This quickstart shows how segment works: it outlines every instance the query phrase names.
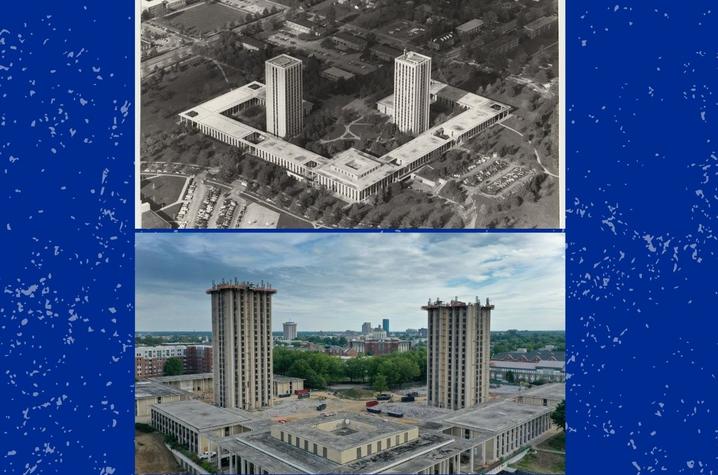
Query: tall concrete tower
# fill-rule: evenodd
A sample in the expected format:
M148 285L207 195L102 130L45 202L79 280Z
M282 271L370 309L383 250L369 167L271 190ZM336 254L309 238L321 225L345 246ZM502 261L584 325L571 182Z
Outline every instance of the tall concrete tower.
M427 365L428 405L457 410L479 404L488 400L490 346L490 319L491 311L494 307L487 299L485 305L481 305L477 297L476 303L467 303L456 300L447 303L437 300L422 307L428 314L428 360Z
M254 410L272 406L272 334L271 330L272 296L277 291L268 284L263 283L259 285L236 281L214 284L207 292L211 297L213 348L213 376L215 404L221 407Z
M401 131L415 135L422 133L429 128L430 104L431 58L414 52L406 52L395 59L394 84L394 104L393 121Z
M266 131L280 137L291 137L300 133L303 128L303 98L302 61L285 54L265 61L266 104Z
M284 322L283 325L283 338L286 340L292 340L296 339L297 335L297 324L294 322Z

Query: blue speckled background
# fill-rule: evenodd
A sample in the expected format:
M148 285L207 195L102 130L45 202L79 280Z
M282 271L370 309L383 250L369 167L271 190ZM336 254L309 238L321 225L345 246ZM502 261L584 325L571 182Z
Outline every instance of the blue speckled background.
M0 231L2 258L0 262L0 357L2 364L0 379L0 474L128 474L133 472L133 294L133 141L134 133L133 2L42 2L3 3L0 24Z
M716 325L715 221L718 95L718 6L713 1L608 3L567 0L567 24L568 306L567 324L570 361L568 474L714 473L718 468ZM132 343L133 339L133 35L132 2L39 2L6 5L0 18L0 170L2 261L0 265L0 354L2 358L0 445L0 473L50 473L131 474L133 469Z
M567 0L567 241L567 319L569 370L567 473L572 474L718 473L718 409L716 307L715 234L718 127L718 5L715 1L591 2Z

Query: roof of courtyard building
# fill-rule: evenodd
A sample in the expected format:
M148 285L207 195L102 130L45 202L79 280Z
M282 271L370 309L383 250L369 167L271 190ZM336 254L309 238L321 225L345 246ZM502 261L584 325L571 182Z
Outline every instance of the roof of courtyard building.
M530 397L542 398L554 400L564 400L566 391L565 388L565 383L555 383L551 384L547 384L539 385L518 393L517 396Z
M514 427L544 414L552 412L553 408L518 403L508 400L486 403L475 407L458 410L441 421L449 425L462 427L488 434L501 432Z
M175 420L193 428L199 432L245 423L250 420L245 414L240 412L227 410L198 400L189 400L185 401L177 401L154 406L151 409L164 414Z
M208 379L213 379L213 374L211 371L206 373L199 373L187 374L168 376L162 376L149 378L149 380L154 382L163 383L183 381L188 381Z
M270 473L376 473L389 470L395 473L412 473L434 464L438 461L459 453L475 443L472 441L457 441L452 437L441 433L428 431L409 441L343 464L336 462L317 454L276 438L267 431L254 431L216 440L224 451L240 453ZM344 435L338 435L330 432L319 434L310 426L322 423L332 422L324 418L314 418L279 426L282 431L293 433L300 433L299 437L311 441L312 450L314 442L313 437L317 437L316 443L334 449L343 450L375 440L386 439L392 435L412 430L414 426L386 421L379 417L352 413L336 415L337 418L345 418L358 424L374 426L375 430L369 433L355 432ZM349 438L352 442L343 442L343 438Z
M135 400L141 399L176 396L190 396L190 393L158 382L148 380L146 381L140 381L135 383Z
M318 173L329 177L336 181L359 190L369 187L398 169L395 165L388 163L388 160L368 154L354 148L350 148L336 155L321 168Z

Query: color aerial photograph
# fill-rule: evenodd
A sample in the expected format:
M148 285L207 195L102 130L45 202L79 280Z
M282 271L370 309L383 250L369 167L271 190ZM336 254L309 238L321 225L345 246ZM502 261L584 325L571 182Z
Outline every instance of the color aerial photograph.
M135 430L135 468L137 474L331 474L565 474L565 244L563 233L490 234L260 233L138 233L136 239Z
M137 228L160 229L325 229L562 228L563 167L560 147L559 0L520 2L509 0L140 0L139 40L140 121Z

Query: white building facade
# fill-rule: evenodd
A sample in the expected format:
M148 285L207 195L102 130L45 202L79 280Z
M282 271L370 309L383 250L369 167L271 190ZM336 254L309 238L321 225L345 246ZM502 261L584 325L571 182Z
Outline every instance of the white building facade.
M285 54L282 54L265 62L266 103L266 131L282 138L292 137L302 132L303 124L303 96L302 61Z
M431 58L414 52L406 52L395 59L394 82L394 102L393 121L402 132L417 135L429 129L430 105Z

